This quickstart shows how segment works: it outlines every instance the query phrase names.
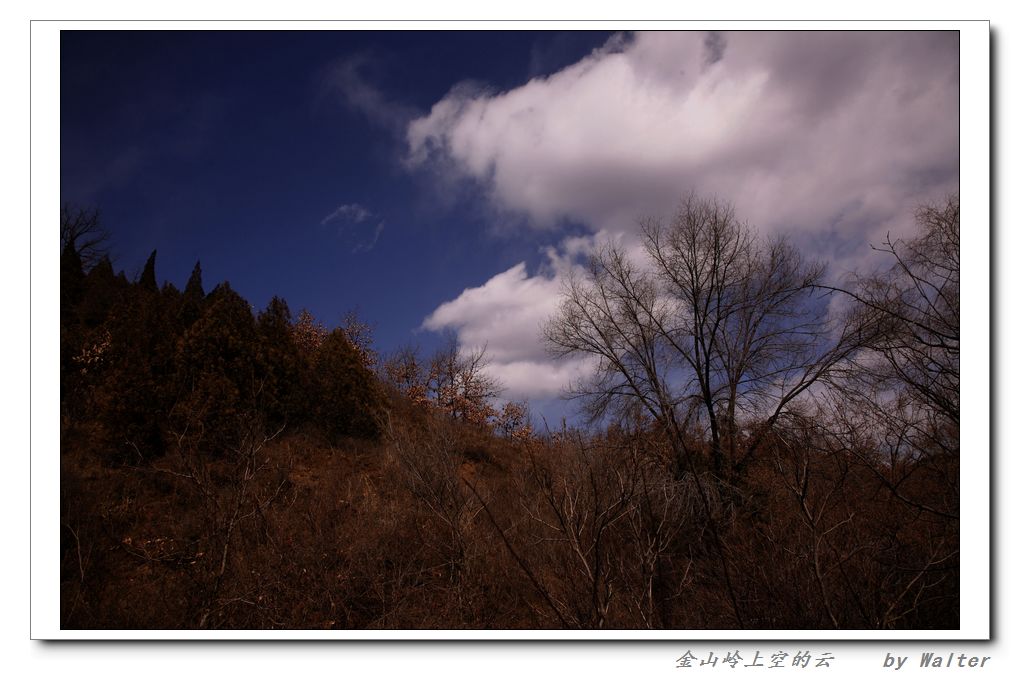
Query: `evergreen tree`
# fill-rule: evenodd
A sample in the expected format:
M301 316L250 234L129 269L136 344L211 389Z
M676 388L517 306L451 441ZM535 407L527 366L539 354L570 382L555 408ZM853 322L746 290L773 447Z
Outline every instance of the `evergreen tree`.
M315 353L313 364L316 385L317 419L327 435L334 440L341 436L376 437L380 434L377 418L383 407L382 392L375 376L364 364L359 352L350 344L342 330L338 329L328 334Z
M178 322L182 330L186 330L202 315L205 295L202 283L201 262L197 261L187 282L183 293L178 311Z
M150 291L154 293L158 291L158 287L155 274L155 264L157 251L153 250L146 263L139 281L139 285L143 290Z
M186 296L191 296L200 299L204 298L204 292L202 282L202 273L200 261L196 261L194 268L186 284L184 292Z
M174 352L175 336L172 323L159 296L139 288L132 288L120 303L113 308L97 332L102 334L104 344L102 372L95 376L94 403L105 434L104 440L113 458L131 460L158 455L163 451L163 432L168 412L173 402Z
M166 281L160 291L160 295L164 306L175 308L179 305L182 297L181 291L171 282Z
M68 243L64 248L61 254L60 267L61 315L62 320L69 320L74 315L77 306L83 294L84 276L82 269L82 263L73 243Z
M227 284L223 283L211 292L203 315L183 334L177 354L177 374L179 390L178 412L172 427L183 428L182 420L200 427L205 434L205 442L215 454L225 452L236 443L236 434L246 415L250 416L257 407L263 387L258 366L258 347L254 321L248 303Z
M124 280L115 276L112 264L108 257L104 256L88 273L85 277L85 289L83 298L79 308L79 316L82 323L90 328L96 328L106 320L110 313L123 299L127 290Z
M267 415L274 425L286 422L295 422L303 417L307 404L304 396L307 392L309 377L308 368L302 358L292 331L290 310L284 300L274 296L265 310L260 313L257 320L257 327L259 339L259 366L262 372L263 388L263 401Z
M72 241L68 242L61 253L60 268L60 352L61 374L61 394L62 408L71 404L77 391L77 378L74 359L81 351L84 339L77 318L77 311L83 294L84 282L81 261Z

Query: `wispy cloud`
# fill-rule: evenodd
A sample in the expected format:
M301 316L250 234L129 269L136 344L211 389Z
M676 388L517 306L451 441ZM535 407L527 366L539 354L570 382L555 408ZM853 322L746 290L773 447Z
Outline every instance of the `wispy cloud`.
M338 234L347 236L352 240L351 253L364 253L373 249L385 227L385 222L381 217L359 203L341 204L319 222L321 226L336 225Z
M380 127L389 129L400 134L411 120L419 116L421 112L387 95L367 78L365 73L375 67L375 62L366 54L361 54L334 62L327 72L323 82L323 91L338 96L341 102L350 110L362 115L372 123Z
M341 220L356 223L360 223L373 217L373 214L363 206L356 203L340 205L337 209L322 219L321 224L324 225L334 221Z
M353 253L369 252L376 244L385 226L385 222L381 221L375 225L370 240L364 241L356 245L352 250Z

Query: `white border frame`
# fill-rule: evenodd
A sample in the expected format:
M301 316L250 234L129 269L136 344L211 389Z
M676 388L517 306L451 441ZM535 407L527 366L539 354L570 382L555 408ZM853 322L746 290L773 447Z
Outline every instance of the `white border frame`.
M990 156L989 23L982 21L767 21L635 21L589 22L567 21L452 21L426 22L404 20L341 22L285 21L281 22L221 21L36 21L31 24L31 303L32 307L31 474L31 635L33 639L298 640L777 640L982 640L990 638L990 370L990 211ZM59 207L59 30L282 30L431 30L526 29L793 30L952 30L960 31L961 99L960 121L961 203L966 228L962 235L962 328L961 433L961 627L959 631L827 631L793 630L561 631L557 630L435 631L426 630L334 631L60 630L59 623L59 475L59 367L59 279L56 231L45 226L56 223Z

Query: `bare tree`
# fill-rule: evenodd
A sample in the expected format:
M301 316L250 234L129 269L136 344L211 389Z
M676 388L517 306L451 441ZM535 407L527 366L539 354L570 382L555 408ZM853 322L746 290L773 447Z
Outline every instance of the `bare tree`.
M874 331L865 339L865 350L841 367L833 394L827 395L829 416L824 421L829 436L871 469L892 495L915 509L954 520L959 513L960 331L960 283L959 198L951 195L941 204L921 207L916 213L918 235L908 240L887 239L874 249L892 263L869 275L856 275L848 288L832 288L853 299L857 314L870 317ZM934 496L921 490L909 491L922 476L938 479L941 493Z
M761 239L725 204L688 195L669 224L647 219L643 224L644 263L611 244L591 257L586 276L574 275L568 281L559 312L545 328L550 347L559 355L588 354L600 359L595 377L577 389L596 417L626 404L639 403L670 437L680 471L692 465L691 443L708 440L714 472L739 474L754 457L766 434L794 402L857 348L862 327L850 321L839 323L830 317L825 292L817 288L825 269L807 260L784 238Z
M909 240L893 240L888 237L876 250L891 258L892 263L886 270L867 276L857 276L850 290L838 289L850 296L863 308L882 317L883 332L874 336L868 346L880 359L861 366L861 372L886 387L893 385L906 391L913 403L935 413L958 427L960 390L959 358L960 348L960 233L958 196L951 196L943 204L920 207L915 215L920 234Z
M109 254L107 245L110 238L109 232L101 226L99 209L74 208L66 204L61 210L61 252L69 250L76 253L81 262L83 270L87 271Z
M598 357L597 371L587 383L576 386L576 395L586 398L592 416L639 404L665 434L674 457L676 478L691 484L702 506L737 626L744 626L732 568L712 501L725 473L738 479L782 416L794 406L797 400L857 350L864 328L854 316L840 322L829 315L827 292L818 288L825 268L808 261L784 238L762 239L738 219L729 205L688 195L668 225L653 219L642 222L644 260L635 258L616 245L605 246L591 257L586 274L569 277L558 314L546 325L545 334L553 352L561 356L580 354ZM706 441L716 479L712 482L699 472L702 443Z

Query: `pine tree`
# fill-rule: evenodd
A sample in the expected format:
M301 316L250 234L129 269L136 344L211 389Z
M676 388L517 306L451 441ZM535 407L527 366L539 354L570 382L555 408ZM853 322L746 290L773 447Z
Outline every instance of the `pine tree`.
M61 315L62 319L70 319L74 314L77 306L83 294L84 274L82 270L82 262L72 243L67 243L61 254L60 267Z
M112 310L97 331L103 350L101 371L89 378L97 382L93 394L97 417L104 430L104 439L112 458L132 460L159 455L164 449L163 434L168 413L174 399L174 348L176 339L171 318L160 296L134 286Z
M149 291L154 293L158 291L158 287L155 274L155 264L157 251L153 250L148 259L145 265L139 281L139 286L144 290Z
M178 309L178 324L182 330L186 330L203 314L205 295L202 284L202 275L200 262L197 261L187 282Z
M380 434L377 419L383 407L382 392L375 376L364 364L359 353L347 339L342 330L338 329L328 334L315 353L313 364L315 378L318 422L333 441L339 436L376 437Z
M259 339L259 365L263 382L263 401L267 415L273 425L300 420L305 414L306 403L304 396L307 391L309 372L295 341L291 326L291 314L286 302L275 296L265 310L260 313L257 320L257 327Z
M187 282L184 291L185 295L194 297L198 299L204 298L204 292L202 282L202 273L200 261L197 261Z
M79 308L79 316L83 324L91 328L101 325L108 317L111 311L124 300L127 288L122 280L115 275L112 264L108 257L104 256L88 273L85 278L85 292Z
M183 428L185 423L202 427L204 440L214 454L225 452L236 442L237 431L246 415L250 416L257 407L263 386L259 380L257 335L249 304L225 282L211 292L204 313L182 336L177 353L177 375L179 396L176 420L171 425L175 430Z
M78 322L77 313L84 291L84 278L81 261L72 241L68 242L61 253L60 266L60 342L61 388L62 405L72 405L78 382L77 377L74 373L74 357L80 353L84 340L84 334Z

